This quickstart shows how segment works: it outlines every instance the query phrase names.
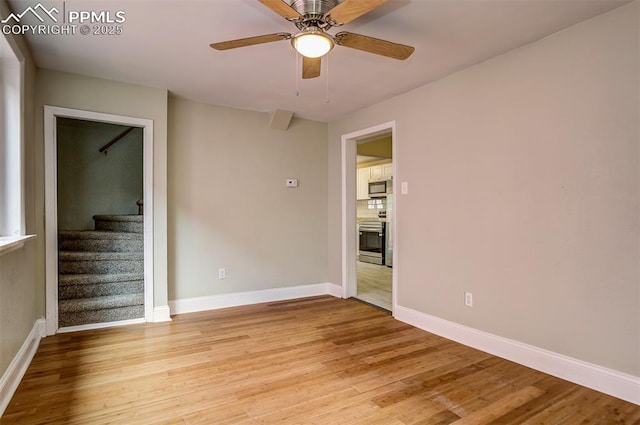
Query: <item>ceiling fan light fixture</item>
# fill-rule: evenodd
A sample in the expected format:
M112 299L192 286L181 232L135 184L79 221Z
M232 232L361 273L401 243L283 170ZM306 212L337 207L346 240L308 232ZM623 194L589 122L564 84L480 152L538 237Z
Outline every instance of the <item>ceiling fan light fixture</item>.
M308 58L318 58L327 54L333 47L334 43L330 36L315 27L309 27L298 33L292 37L291 44L298 53Z

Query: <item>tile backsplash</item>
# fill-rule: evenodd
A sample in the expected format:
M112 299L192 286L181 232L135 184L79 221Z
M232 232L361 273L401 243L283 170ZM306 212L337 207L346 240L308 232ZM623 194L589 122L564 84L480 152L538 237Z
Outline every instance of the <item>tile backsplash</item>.
M381 199L361 200L356 201L357 217L359 219L378 219L378 213L381 211L386 210L386 198Z

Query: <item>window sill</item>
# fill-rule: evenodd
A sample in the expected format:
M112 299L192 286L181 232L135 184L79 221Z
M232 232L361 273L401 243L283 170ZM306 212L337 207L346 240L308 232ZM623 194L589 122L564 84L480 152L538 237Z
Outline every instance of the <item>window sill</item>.
M31 239L35 239L37 235L23 235L21 236L8 236L0 237L0 256L12 251L19 249L23 247L25 242Z

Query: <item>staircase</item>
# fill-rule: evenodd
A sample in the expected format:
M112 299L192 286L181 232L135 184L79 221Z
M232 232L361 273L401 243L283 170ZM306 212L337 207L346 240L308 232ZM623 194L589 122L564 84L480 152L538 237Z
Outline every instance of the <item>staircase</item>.
M59 264L58 305L59 327L66 327L79 325L117 321L144 317L143 215L138 215L94 215L95 231L60 231L58 239L59 243Z

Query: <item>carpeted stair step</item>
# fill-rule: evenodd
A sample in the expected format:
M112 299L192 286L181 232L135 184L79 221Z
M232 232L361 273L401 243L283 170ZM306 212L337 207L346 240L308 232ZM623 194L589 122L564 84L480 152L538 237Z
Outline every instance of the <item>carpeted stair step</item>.
M128 273L144 273L143 252L77 252L61 251L58 256L59 262L59 274L105 274Z
M115 295L100 297L78 299L62 300L59 302L58 309L59 313L79 312L83 311L108 309L115 308L135 306L144 304L144 294L125 294L123 295Z
M136 305L132 306L110 308L99 310L91 310L71 312L59 313L59 327L65 327L83 325L97 323L113 322L117 321L144 318L144 305Z
M95 224L95 230L137 233L143 233L143 215L95 215L93 217Z
M128 295L114 295L103 297L64 300L60 300L58 304L59 326L64 327L94 323L109 322L139 318L144 317L144 294L130 294Z
M58 299L63 300L85 298L91 298L111 295L126 294L144 294L144 275L141 273L120 273L118 274L68 274L59 276L58 285Z
M143 236L144 220L142 215L95 215L95 231L61 231L58 236L58 312L59 326L63 327L144 318L144 243Z
M143 280L145 275L142 273L114 273L112 274L68 274L59 276L59 286L70 285L96 284L116 282Z
M142 252L144 247L143 234L139 233L104 231L60 231L58 238L59 251L80 251L103 252Z

